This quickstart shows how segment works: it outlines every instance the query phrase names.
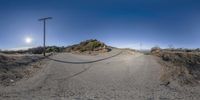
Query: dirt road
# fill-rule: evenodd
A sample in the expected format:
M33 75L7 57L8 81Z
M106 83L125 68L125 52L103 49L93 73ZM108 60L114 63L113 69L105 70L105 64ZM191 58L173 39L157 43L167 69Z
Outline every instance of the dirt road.
M153 56L144 55L139 53L132 53L129 51L114 50L111 52L96 56L74 55L76 54L63 53L50 57L46 65L32 77L28 79L23 79L12 86L6 87L0 86L0 100L63 100L177 100L199 100L199 87L184 87L166 86L160 85L161 83L159 80L160 75L160 71L162 67L155 59Z

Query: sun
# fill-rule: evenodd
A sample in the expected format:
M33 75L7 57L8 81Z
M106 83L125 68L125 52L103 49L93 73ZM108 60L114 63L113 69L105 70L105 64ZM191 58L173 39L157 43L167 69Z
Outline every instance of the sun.
M29 44L32 42L32 38L30 37L26 37L25 40L26 43Z

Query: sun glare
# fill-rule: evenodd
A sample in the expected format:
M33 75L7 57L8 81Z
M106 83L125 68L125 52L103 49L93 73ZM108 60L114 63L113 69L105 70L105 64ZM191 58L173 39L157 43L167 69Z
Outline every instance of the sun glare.
M32 42L32 38L28 37L26 37L25 40L26 43L28 44Z

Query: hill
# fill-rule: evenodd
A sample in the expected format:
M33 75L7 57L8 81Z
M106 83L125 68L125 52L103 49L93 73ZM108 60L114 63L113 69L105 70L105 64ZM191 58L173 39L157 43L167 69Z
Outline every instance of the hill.
M97 54L111 51L111 47L108 46L102 42L99 41L95 39L91 39L89 40L88 40L81 42L78 44L77 44L70 46L66 47L66 50L64 51L69 52L76 53L91 54Z

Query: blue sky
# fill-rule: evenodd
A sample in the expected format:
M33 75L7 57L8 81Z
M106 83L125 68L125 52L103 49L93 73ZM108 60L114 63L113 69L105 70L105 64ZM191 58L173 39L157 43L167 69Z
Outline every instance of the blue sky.
M53 17L53 19L47 22L47 45L67 46L88 39L97 39L104 42L109 45L119 47L127 47L139 49L141 43L143 49L150 48L153 46L157 45L164 48L171 44L175 47L196 48L200 47L200 6L200 1L196 0L0 0L0 13L1 11L0 20L0 49L8 49L30 47L42 45L43 27L42 23L38 21L39 18L49 16ZM24 41L26 37L30 37L33 39L32 43L28 44Z

